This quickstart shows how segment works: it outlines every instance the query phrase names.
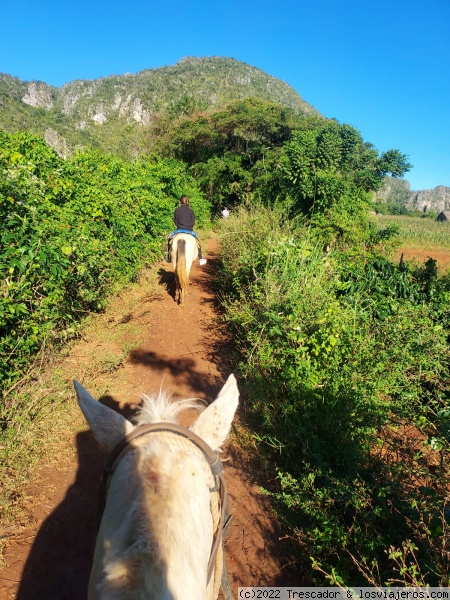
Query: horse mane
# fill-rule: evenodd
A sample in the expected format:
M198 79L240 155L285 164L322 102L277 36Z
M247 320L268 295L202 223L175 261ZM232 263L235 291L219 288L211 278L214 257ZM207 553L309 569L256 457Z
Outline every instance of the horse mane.
M198 398L194 398L176 401L170 401L170 396L161 390L159 394L155 394L150 396L142 395L142 403L135 418L136 425L143 425L163 422L178 423L177 417L180 412L189 409L194 409L201 411L205 409L204 401Z

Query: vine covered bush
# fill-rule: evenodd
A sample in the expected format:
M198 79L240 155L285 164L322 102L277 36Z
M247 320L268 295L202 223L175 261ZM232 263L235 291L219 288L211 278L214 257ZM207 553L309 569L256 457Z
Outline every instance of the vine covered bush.
M173 227L173 213L178 197L183 193L189 194L200 227L209 218L209 208L183 164L175 160L125 162L113 156L94 151L80 153L65 162L39 138L23 133L11 135L0 133L0 353L1 357L0 390L5 390L26 372L32 358L44 342L66 339L74 334L77 323L85 313L102 309L108 295L116 284L133 280L139 270L158 256L165 236Z

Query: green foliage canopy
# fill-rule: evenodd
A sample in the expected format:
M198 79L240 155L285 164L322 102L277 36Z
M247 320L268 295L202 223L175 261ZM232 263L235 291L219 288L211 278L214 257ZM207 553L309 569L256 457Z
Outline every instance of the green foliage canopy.
M329 122L309 129L294 131L291 139L286 145L286 152L282 159L282 169L286 179L286 192L293 198L294 206L311 217L312 221L323 229L329 227L328 242L337 236L345 239L354 236L359 231L367 231L367 214L371 201L369 193L380 187L387 172L400 177L411 167L407 161L407 157L397 150L391 150L379 155L372 145L364 142L359 132L350 125Z
M283 144L290 139L292 131L301 125L307 126L323 119L317 116L306 117L300 116L290 109L276 103L255 98L248 98L243 100L235 101L213 111L190 114L175 121L170 121L164 118L154 124L149 133L153 152L175 157L187 163L209 201L216 207L224 203L232 206L249 201L253 194L262 194L265 198L274 197L280 192L279 169L279 161Z
M177 158L187 163L206 196L214 207L225 204L229 206L248 205L257 198L268 206L280 201L290 203L293 210L306 214L318 228L328 230L328 244L340 239L346 243L370 235L366 216L372 199L369 193L379 188L387 172L396 177L402 176L410 167L406 156L394 149L381 154L369 143L364 142L359 131L350 125L327 120L321 117L300 115L278 104L254 98L248 98L208 112L194 112L174 120L163 118L154 124L148 138L153 141L153 151Z

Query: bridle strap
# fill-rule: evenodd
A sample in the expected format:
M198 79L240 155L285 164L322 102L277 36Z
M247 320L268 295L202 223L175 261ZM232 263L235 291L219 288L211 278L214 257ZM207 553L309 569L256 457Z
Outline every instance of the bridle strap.
M217 478L219 485L220 511L220 517L214 537L207 569L207 584L209 583L216 564L216 558L219 546L223 541L223 533L225 522L228 517L228 503L226 483L222 473Z
M118 444L113 449L104 467L104 472L109 475L109 471L113 469L114 463L124 448L136 439L149 433L158 432L168 432L176 434L188 439L196 445L204 454L214 476L220 475L223 470L223 466L216 451L215 453L205 441L192 431L184 427L174 423L156 423L147 425L140 426L135 429L129 434L120 440Z
M212 450L206 442L196 434L190 430L175 423L157 423L153 424L140 426L135 429L129 434L120 440L113 449L107 461L104 466L103 475L100 484L98 511L98 527L99 529L106 503L108 478L114 473L115 463L123 450L135 440L150 433L161 432L167 432L179 435L184 438L189 440L201 450L205 457L209 465L218 489L220 501L220 518L214 538L207 570L207 582L208 584L214 570L216 557L219 546L222 541L222 536L225 520L228 516L228 505L226 484L223 475L223 465L216 452Z

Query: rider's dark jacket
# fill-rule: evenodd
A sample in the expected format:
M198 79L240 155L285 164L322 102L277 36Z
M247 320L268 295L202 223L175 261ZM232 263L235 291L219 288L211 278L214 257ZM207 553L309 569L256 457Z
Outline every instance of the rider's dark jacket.
M194 213L191 208L187 205L181 205L175 209L174 216L174 221L177 229L184 229L192 231L195 223L195 217Z

